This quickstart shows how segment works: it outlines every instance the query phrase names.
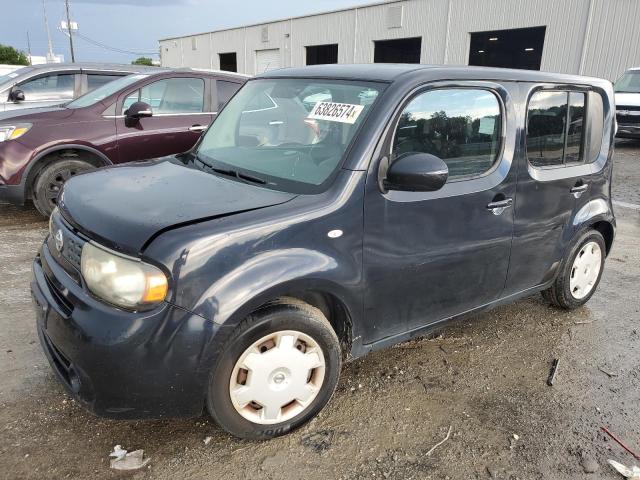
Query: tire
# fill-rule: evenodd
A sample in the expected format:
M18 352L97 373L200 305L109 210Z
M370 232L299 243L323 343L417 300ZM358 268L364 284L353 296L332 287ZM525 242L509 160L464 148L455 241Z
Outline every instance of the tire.
M35 180L33 188L33 202L37 210L45 217L49 217L51 213L57 204L57 196L63 185L69 178L78 174L95 169L93 165L83 160L75 159L60 159L44 167Z
M206 400L208 410L213 418L223 429L240 438L255 440L265 440L285 434L301 426L315 416L328 402L335 391L341 368L341 351L339 341L331 325L319 310L295 299L286 299L269 305L244 320L232 334L211 373ZM286 403L301 390L303 402L296 399ZM292 341L295 350L291 349Z
M575 309L585 304L595 292L599 284L604 267L606 251L604 238L598 231L588 230L580 235L575 241L560 265L558 275L550 288L541 292L544 299L553 305L568 310ZM585 275L581 278L577 278L581 273ZM599 255L599 263L596 255L597 251ZM587 285L581 289L579 285ZM586 259L592 260L589 264ZM578 256L584 260L579 260Z

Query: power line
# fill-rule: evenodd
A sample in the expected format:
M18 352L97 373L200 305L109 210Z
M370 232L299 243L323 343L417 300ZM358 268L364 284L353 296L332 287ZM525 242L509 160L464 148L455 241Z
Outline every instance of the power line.
M87 36L76 31L75 35L80 38L87 42L99 47L112 51L125 54L140 55L159 55L158 51L143 51L145 52L137 51L133 51L110 46L98 41L94 40Z

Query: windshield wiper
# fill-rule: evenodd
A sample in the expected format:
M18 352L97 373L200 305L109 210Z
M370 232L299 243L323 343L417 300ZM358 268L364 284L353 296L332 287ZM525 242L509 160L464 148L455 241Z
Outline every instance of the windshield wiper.
M198 161L214 172L219 174L228 176L233 177L237 179L263 185L267 183L267 181L259 177L244 173L237 170L231 169L227 169L213 166L207 162L203 161L201 157L196 154L195 157Z
M268 183L264 179L254 176L240 172L238 170L218 168L219 167L210 167L214 172L225 175L235 177L235 178L259 184L264 184Z

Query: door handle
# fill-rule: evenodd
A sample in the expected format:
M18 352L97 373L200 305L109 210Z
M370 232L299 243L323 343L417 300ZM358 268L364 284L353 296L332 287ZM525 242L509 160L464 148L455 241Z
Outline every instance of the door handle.
M513 198L507 198L505 199L492 202L487 205L487 209L491 211L495 215L499 215L503 213L505 209L510 208L513 204Z
M190 127L189 126L189 130L193 132L202 132L207 129L208 126L206 125L194 125Z
M574 195L575 198L579 198L588 188L590 186L586 183L581 183L576 185L570 189L570 193Z

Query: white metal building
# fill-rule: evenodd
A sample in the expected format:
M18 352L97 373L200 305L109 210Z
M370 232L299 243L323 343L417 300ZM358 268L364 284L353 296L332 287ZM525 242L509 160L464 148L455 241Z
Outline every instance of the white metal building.
M613 80L629 67L640 66L640 0L399 0L198 34L160 40L161 64L170 67L194 67L233 70L254 75L269 69L318 63L416 62L430 64L465 64L539 69L547 71L597 76Z

